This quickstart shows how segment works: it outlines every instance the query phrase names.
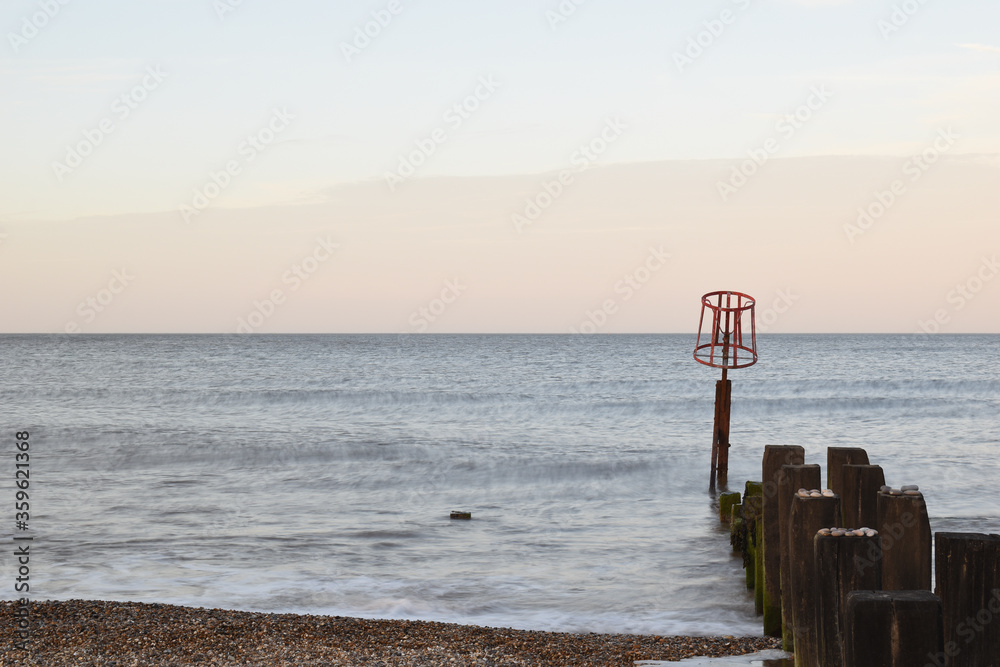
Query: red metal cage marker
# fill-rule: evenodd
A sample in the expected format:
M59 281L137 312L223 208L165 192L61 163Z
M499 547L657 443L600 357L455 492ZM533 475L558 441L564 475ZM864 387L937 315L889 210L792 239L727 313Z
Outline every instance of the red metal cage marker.
M755 330L755 300L747 294L729 291L706 293L702 298L701 318L694 356L700 363L725 370L748 367L756 363L758 359ZM702 342L707 315L711 315L711 335L707 342ZM749 323L749 345L744 343L747 319Z
M722 380L717 382L710 487L714 490L717 478L720 486L726 488L728 473L728 461L731 396L731 382L727 377L727 370L750 367L758 361L755 326L755 300L747 294L731 291L718 291L705 294L702 298L701 317L694 355L695 360L709 366L722 369ZM709 321L710 332L706 330L706 321ZM749 337L745 336L749 327Z

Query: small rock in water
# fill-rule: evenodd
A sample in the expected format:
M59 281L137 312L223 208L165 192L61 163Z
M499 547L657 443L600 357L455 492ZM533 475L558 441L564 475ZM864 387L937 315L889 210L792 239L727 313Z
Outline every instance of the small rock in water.
M471 520L472 517L471 512L451 511L450 518L454 520Z
M901 491L905 492L908 491L919 491L919 486L917 485L905 485L901 486Z

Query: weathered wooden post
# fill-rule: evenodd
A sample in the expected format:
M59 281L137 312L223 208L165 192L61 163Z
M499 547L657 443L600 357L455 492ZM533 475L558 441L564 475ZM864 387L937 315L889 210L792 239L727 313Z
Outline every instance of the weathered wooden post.
M851 531L822 529L814 538L814 548L816 564L816 585L818 589L818 612L817 617L819 640L819 666L843 667L843 645L848 593L855 590L881 590L881 562L871 557L881 551L880 538L872 528L864 533Z
M732 507L740 503L741 495L739 492L725 492L719 495L719 510L720 522L727 523L731 522Z
M791 564L789 552L790 539L789 534L789 520L793 497L799 488L814 489L820 486L820 466L815 464L806 465L783 465L781 469L782 473L778 485L779 511L780 575L780 589L783 647L788 651L794 651L795 641L793 634L792 607Z
M756 525L756 545L755 568L755 587L754 592L755 610L757 615L763 615L765 611L765 586L764 541L764 524L762 514ZM780 637L780 622L778 626L778 634ZM765 620L765 635L766 633L767 625ZM780 621L780 610L778 610L778 616Z
M842 466L842 503L844 527L853 528L869 527L875 528L878 521L878 496L880 488L886 485L882 468L877 465L846 464Z
M936 655L942 650L942 630L941 599L927 591L853 591L848 594L845 627L844 667L923 667L930 664L928 656Z
M703 295L701 315L694 357L696 361L709 366L722 369L722 380L717 382L716 391L710 483L710 489L715 490L717 480L721 488L726 488L728 477L729 432L732 383L727 376L728 370L749 367L758 361L755 331L755 300L744 293L729 291L718 291ZM748 315L750 337L744 338L745 320ZM705 329L706 316L711 313L710 332ZM703 342L703 330L706 335L707 342Z
M843 497L842 478L842 466L848 464L860 464L864 465L870 463L867 452L863 448L851 447L827 447L827 487Z
M756 588L757 565L759 546L757 537L759 524L761 520L761 513L762 499L760 495L754 496L745 496L742 506L742 513L744 525L744 566L746 570L746 576L747 588L752 590ZM762 609L758 608L756 613L761 613Z
M895 489L883 486L878 495L878 522L877 529L882 539L883 590L931 590L931 531L925 501L918 488L914 485Z
M813 497L807 492L794 494L791 500L789 512L788 563L790 587L789 606L792 614L785 613L785 633L789 632L794 637L795 667L820 667L819 635L817 617L819 592L814 551L814 539L821 528L840 524L840 499L835 495ZM818 483L818 465L816 471Z
M935 564L937 593L943 604L944 642L942 651L924 662L940 667L977 667L996 664L1000 656L1000 535L938 532L935 536Z
M779 482L783 477L782 466L787 465L800 465L804 463L804 449L800 446L782 446L770 445L765 447L762 465L762 537L761 541L763 577L761 589L763 612L764 635L774 637L781 637L781 583L780 576L781 550L779 512Z

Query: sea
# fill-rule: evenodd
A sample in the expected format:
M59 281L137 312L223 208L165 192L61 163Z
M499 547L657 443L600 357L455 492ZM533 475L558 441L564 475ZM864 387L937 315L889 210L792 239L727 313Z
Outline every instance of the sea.
M125 600L256 611L428 620L554 631L760 636L761 625L709 487L714 390L722 371L694 362L694 335L169 335L0 335L0 475L14 480L16 432L29 432L30 456L29 520L17 527L13 480L0 488L0 507L7 507L0 540L31 536L31 598ZM767 444L801 444L809 461L825 467L827 446L864 446L892 485L919 484L927 500L933 530L1000 533L1000 503L994 486L1000 477L1000 335L760 335L758 364L728 373L733 383L729 487L760 478L761 453ZM10 548L0 558L0 583L12 600L16 565ZM472 512L471 521L450 520L451 511Z

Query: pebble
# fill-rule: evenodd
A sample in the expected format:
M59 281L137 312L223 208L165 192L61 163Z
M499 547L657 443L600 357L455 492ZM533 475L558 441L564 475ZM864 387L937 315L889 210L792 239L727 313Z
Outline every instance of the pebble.
M815 498L821 498L822 496L823 495L819 492L817 491L813 491L810 493L810 497Z
M867 527L863 527L859 529L850 529L838 527L832 528L823 528L818 531L823 535L828 535L836 537L873 537L877 535L877 531Z
M891 491L891 487L887 485L884 485L880 487L880 492L883 493L888 493Z
M638 660L676 661L697 656L718 657L743 655L780 647L780 639L760 637L675 637L648 635L540 632L420 621L359 619L344 617L246 612L127 602L73 600L30 603L33 630L30 653L14 648L17 602L0 601L0 664L57 667L65 665L108 666L206 665L232 667L243 666L362 665L400 667L452 664L522 666L608 665L630 667Z
M827 489L823 490L822 495L825 497L835 497L835 493L830 489Z
M901 486L901 491L905 492L908 491L919 491L919 486L917 485L905 485Z
M918 496L922 495L920 491L916 490L907 490L903 492L903 495L910 496Z
M899 496L903 494L904 493L900 490L894 488L889 491L890 495L895 496Z

